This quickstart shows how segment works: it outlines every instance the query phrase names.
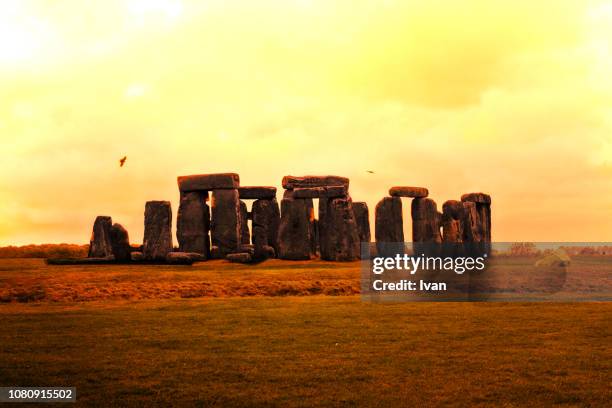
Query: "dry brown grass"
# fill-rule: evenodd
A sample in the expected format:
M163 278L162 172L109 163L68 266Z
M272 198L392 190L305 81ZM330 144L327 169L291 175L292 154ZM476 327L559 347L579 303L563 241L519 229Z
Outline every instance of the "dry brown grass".
M133 301L101 301L82 303L16 303L0 305L0 386L77 386L77 404L83 406L323 406L424 407L432 406L483 407L608 407L611 398L612 350L610 346L612 311L611 303L419 303L373 304L361 302L358 296L274 297L178 299Z
M272 260L256 265L231 264L224 261L208 261L189 266L151 265L90 265L58 266L46 265L42 259L2 259L0 263L0 302L25 302L34 301L57 302L76 302L100 300L122 300L215 297L333 295L351 295L359 293L359 262L337 263L317 261L300 262Z

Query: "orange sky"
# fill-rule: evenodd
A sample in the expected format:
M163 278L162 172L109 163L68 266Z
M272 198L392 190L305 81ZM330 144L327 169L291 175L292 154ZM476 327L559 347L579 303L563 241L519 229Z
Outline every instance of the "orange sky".
M579 0L375 1L120 0L94 1L0 0L0 245L55 242L87 243L95 215L110 215L129 229L133 243L142 240L144 202L153 199L171 200L176 215L178 194L176 175L232 171L240 173L242 185L279 185L283 175L336 174L351 177L351 196L373 207L392 185L426 186L439 205L466 192L483 191L493 196L493 239L499 241L612 241L612 2ZM117 160L127 154L127 165L120 170ZM405 218L409 220L409 202L404 203Z

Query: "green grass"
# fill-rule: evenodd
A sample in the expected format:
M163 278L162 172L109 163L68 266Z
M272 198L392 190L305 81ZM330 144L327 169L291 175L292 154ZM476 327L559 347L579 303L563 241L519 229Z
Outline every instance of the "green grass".
M426 303L374 304L362 303L358 296L313 296L307 297L146 300L55 304L51 303L9 304L0 307L0 386L77 386L79 405L112 406L148 406L155 404L183 406L446 406L610 406L612 307L607 303L564 304L560 303Z

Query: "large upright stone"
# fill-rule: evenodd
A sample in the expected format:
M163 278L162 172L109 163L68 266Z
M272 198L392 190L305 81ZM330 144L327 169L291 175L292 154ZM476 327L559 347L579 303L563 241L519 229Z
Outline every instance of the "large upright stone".
M215 190L212 192L211 209L211 232L212 244L215 249L211 254L214 258L224 258L229 253L237 251L242 241L242 227L239 194L237 189L230 189L226 190Z
M238 188L240 199L271 199L276 197L276 187L262 186L247 186L243 187Z
M359 234L360 242L365 243L369 243L371 240L371 236L369 218L369 212L368 208L367 203L363 202L353 202L352 205Z
M298 199L283 199L281 202L281 218L278 236L278 255L280 259L295 260L306 260L311 258L312 248L313 219L314 219L312 204L312 200Z
M280 212L277 200L274 198L272 199L260 199L253 202L252 209L252 239L253 245L257 248L262 248L266 246L272 247L278 255L278 233L280 221Z
M478 243L483 241L482 230L480 226L479 217L478 211L476 207L476 203L470 201L462 202L463 210L463 220L462 224L463 228L463 241L469 243Z
M240 203L241 230L241 245L250 245L251 241L250 233L248 225L248 212L247 207L245 202L241 200Z
M180 192L199 191L208 191L222 189L235 189L239 187L239 175L235 173L219 173L215 174L207 174L197 175L181 176L177 179Z
M208 201L208 193L205 191L196 191L192 192L180 192L180 202L177 219L177 238L179 245L179 250L182 252L201 254L206 260L210 255L210 240L209 236L210 222L210 212L206 201Z
M319 187L338 186L344 186L348 192L349 184L349 179L344 177L327 175L325 176L318 176L308 175L303 177L289 176L285 176L282 181L282 185L284 189L307 188Z
M98 216L95 220L90 241L88 257L93 258L104 258L113 255L111 239L112 218L109 216Z
M403 253L404 238L403 229L402 205L400 197L385 197L379 201L375 209L375 236L378 254L381 256L391 256L398 253Z
M477 193L473 193L463 194L461 197L461 201L465 202L468 201L477 203L482 204L491 204L491 199L490 195L483 193L479 192Z
M442 223L442 233L443 231L442 240L446 243L459 243L463 242L464 230L463 232L464 208L462 202L454 200L448 200L443 204Z
M165 261L167 254L172 251L172 237L171 233L172 217L171 204L167 201L148 201L145 207L145 223L143 247L143 253L144 259L149 260Z
M352 204L350 198L336 198L332 199L321 200L319 204L319 243L321 259L331 261L350 261L359 259L360 249L360 241L357 224L353 210Z
M111 239L112 251L116 261L126 262L131 260L131 249L129 240L129 236L127 231L121 224L116 223L111 226Z
M482 241L487 242L491 242L491 212L490 208L491 202L491 198L489 195L482 193L471 193L465 194L461 197L462 202L472 202L475 204L475 208L477 215L477 220L476 222L478 231Z
M412 222L413 242L420 243L424 242L431 243L441 243L440 224L441 222L436 203L432 199L426 198L416 198L412 200L411 208Z

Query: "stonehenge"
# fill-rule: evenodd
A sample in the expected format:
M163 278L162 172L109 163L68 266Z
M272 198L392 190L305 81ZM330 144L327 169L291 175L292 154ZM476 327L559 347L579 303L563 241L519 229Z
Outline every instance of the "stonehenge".
M143 248L143 256L145 260L158 261L165 260L167 255L173 250L171 229L172 223L172 216L171 205L169 201L148 201L145 206L145 212Z
M130 248L128 232L124 227L117 223L113 224L111 216L98 216L95 220L89 246L88 258L95 258L122 261L126 261L130 260L131 246Z
M360 242L365 243L369 243L371 240L371 236L369 218L369 212L368 208L367 203L363 202L353 202L353 210L357 224L358 231Z
M111 240L111 236L112 218L108 216L98 216L95 220L91 237L88 255L89 258L105 258L113 255Z
M209 236L210 224L210 210L207 204L208 198L208 192L193 191L191 192L181 192L179 207L177 218L177 230L176 234L179 245L179 250L183 252L188 252L199 253L205 258L210 258L210 240Z
M173 264L189 264L210 259L225 259L230 262L249 263L275 257L286 260L308 260L318 257L327 261L354 261L361 257L361 243L371 243L371 232L368 205L364 202L353 202L349 192L349 178L332 175L285 176L282 180L283 194L279 206L276 186L240 186L240 176L234 172L183 176L178 177L179 201L176 224L176 237L179 248L173 248L172 233L172 209L169 201L150 201L145 204L143 245L139 248L131 247L127 230L107 216L98 216L94 223L88 256L89 260L111 260L117 262L161 262ZM491 240L491 197L483 193L470 193L462 195L459 200L447 200L439 211L427 188L408 186L395 186L376 204L374 231L377 255L392 255L405 251L402 199L411 199L412 239L415 252L429 245L477 243L488 252ZM315 214L315 199L319 200L317 214ZM247 200L252 200L250 211Z
M211 209L211 240L212 244L211 251L212 258L223 258L228 254L237 250L242 243L242 225L241 207L237 188L224 190L212 190Z
M403 228L402 203L400 197L385 197L377 203L375 210L375 237L377 249L379 255L391 255L397 252L403 252L404 235ZM402 247L398 248L400 242Z
M360 239L358 227L350 198L334 198L320 201L319 206L318 232L319 240L319 249L321 259L331 261L351 261L360 258Z
M112 252L115 259L117 261L123 262L131 260L131 248L129 240L129 236L127 231L121 224L116 223L112 225L110 232Z
M282 259L296 259L303 260L313 258L319 253L322 260L335 261L350 261L359 259L360 245L358 228L352 205L352 201L348 193L349 179L344 177L327 175L323 176L308 175L303 177L285 176L282 181L282 185L285 190L284 197L281 203L281 217L278 236L279 246L278 256ZM315 220L313 199L319 199L318 219Z
M314 227L311 225L314 218L314 210L311 200L290 198L281 200L281 215L278 233L278 257L282 259L291 260L305 260L310 259L313 255L312 240L313 242Z

